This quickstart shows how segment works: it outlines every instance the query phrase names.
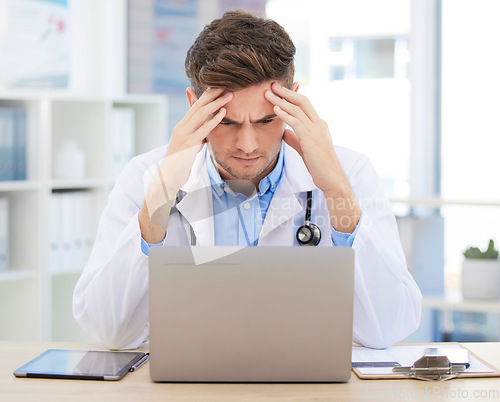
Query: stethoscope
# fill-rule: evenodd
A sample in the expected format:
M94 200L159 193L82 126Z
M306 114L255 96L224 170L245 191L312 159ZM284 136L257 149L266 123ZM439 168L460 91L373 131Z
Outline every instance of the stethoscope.
M311 220L312 195L312 191L307 191L307 200L305 220L305 224L298 228L296 235L297 240L301 246L317 246L321 239L321 232L318 226L310 222Z
M321 239L321 231L317 225L311 223L312 192L313 191L307 191L307 199L305 220L305 224L298 228L296 235L296 239L301 246L317 246ZM175 205L173 206L170 215L174 212L179 212L177 208L177 204L182 200L182 192L180 189L176 196ZM190 224L191 238L191 246L195 246L197 242L197 238L191 225Z

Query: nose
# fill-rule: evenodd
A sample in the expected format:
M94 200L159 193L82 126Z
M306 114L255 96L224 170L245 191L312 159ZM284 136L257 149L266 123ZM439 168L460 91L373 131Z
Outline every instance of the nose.
M240 150L246 154L250 154L255 151L258 147L257 134L255 128L250 124L243 124L238 131L236 141L236 147Z

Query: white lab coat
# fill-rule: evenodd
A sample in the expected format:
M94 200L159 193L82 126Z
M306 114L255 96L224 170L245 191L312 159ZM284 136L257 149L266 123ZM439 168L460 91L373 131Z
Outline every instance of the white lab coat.
M165 146L132 159L118 179L101 217L92 254L74 290L73 310L76 320L94 338L112 349L136 348L148 338L148 260L141 250L141 236L138 219L138 213L143 203L152 172L164 156L167 150ZM336 147L337 154L361 207L363 215L353 246L355 253L355 279L353 333L353 341L369 347L384 348L410 335L419 326L421 311L421 293L407 269L394 216L389 203L383 193L377 173L365 156L342 147ZM285 158L284 171L265 218L258 246L297 246L296 233L298 227L304 224L306 192L313 189L312 222L321 227L322 237L319 246L332 246L330 220L323 193L316 187L299 154L285 143ZM188 181L182 188L187 193L177 207L182 215L175 213L169 218L165 246L190 245L190 231L187 221L192 225L199 245L209 246L214 244L214 225L210 184L206 164L205 147L197 156Z

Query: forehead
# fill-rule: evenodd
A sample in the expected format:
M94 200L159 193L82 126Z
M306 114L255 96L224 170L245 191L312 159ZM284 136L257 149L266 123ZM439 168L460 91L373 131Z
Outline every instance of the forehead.
M274 81L269 81L240 90L236 91L233 91L233 99L224 106L227 111L226 116L229 118L235 118L244 119L249 116L252 119L261 117L267 114L272 113L273 109L273 105L264 96L265 91L271 88L271 86Z

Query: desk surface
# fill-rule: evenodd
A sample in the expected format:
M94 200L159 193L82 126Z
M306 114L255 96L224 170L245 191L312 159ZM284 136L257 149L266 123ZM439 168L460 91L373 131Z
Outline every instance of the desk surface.
M500 401L500 378L482 378L456 379L444 382L432 382L412 380L359 380L354 373L348 383L342 384L182 384L154 383L150 381L148 363L135 372L129 373L119 382L103 381L62 380L15 378L12 373L16 369L47 349L52 348L75 349L98 349L95 344L54 342L50 343L0 342L0 349L2 356L0 360L0 400L5 401L98 401L178 401L182 402L195 401L249 401L324 401L337 400L341 401L406 400L455 400L462 399L488 401ZM496 367L500 367L500 343L469 343L463 345Z

